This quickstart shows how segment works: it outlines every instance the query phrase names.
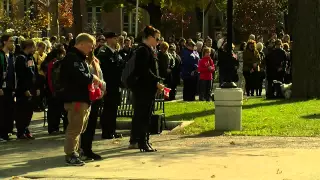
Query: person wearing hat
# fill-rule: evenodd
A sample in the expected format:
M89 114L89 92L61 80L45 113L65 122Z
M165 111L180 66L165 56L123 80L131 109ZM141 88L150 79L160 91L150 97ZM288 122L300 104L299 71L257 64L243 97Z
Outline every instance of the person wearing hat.
M198 62L200 58L198 53L194 50L196 45L191 39L187 44L186 46L187 46L186 50L182 52L182 73L181 71L183 82L184 82L183 93L183 100L186 101L195 101L195 98L197 90L198 72L197 73L198 66Z
M98 53L97 57L100 61L104 79L106 83L106 89L107 93L104 97L104 110L101 117L100 122L102 130L102 138L105 139L121 138L122 135L116 133L116 121L118 106L120 103L120 93L119 89L121 84L122 69L123 70L125 63L123 59L119 54L116 49L117 44L118 40L118 35L113 32L108 32L104 34L106 40L106 44L101 48L99 53Z
M105 37L102 35L100 35L99 37L98 35L97 42L94 52L94 55L97 56L98 52L99 54L100 49L105 43Z

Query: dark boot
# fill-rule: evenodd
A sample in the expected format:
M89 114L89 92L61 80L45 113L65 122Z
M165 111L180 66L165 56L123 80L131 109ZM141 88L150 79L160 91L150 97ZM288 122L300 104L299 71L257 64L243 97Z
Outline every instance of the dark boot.
M157 150L158 149L153 149L150 143L149 142L149 135L151 134L147 133L149 134L146 134L145 138L141 138L141 139L138 144L138 146L141 152L156 152Z

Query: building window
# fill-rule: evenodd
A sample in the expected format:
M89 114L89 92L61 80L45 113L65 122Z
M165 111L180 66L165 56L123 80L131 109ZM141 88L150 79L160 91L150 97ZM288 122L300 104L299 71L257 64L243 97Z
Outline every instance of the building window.
M101 16L102 18L101 9L103 8L99 7L96 7L96 21L97 31L101 31L99 30L103 29L102 27Z
M135 14L136 14L135 10L130 10L132 11L125 9L127 8L123 8L123 30L129 33L129 34L133 34L131 33L135 32Z
M88 18L88 26L86 30L92 33L95 33L101 30L102 28L101 17L101 13L102 9L99 5L99 7L89 7L87 8Z
M12 13L12 4L11 0L4 0L4 4L2 5L4 5L4 9L7 15L11 17Z

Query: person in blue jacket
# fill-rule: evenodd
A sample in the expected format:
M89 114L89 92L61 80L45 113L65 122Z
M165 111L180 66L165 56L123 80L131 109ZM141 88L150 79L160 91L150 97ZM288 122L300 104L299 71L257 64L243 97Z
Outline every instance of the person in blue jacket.
M193 41L189 41L187 44L187 48L182 52L182 65L181 74L183 81L184 85L183 92L183 100L186 101L194 101L197 92L198 74L197 70L198 66L198 62L200 58L198 53L194 50L196 45Z

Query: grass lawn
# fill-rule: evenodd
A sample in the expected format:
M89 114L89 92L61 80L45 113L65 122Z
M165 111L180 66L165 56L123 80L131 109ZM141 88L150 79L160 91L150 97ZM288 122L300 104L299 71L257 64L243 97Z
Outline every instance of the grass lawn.
M243 107L243 114L242 121L243 131L233 131L223 133L226 135L238 135L261 136L320 136L320 100L299 101L289 100L274 100L254 99L245 100ZM166 116L168 121L182 121L194 120L194 123L180 131L183 134L203 134L214 131L214 105L212 101L211 103L205 102L175 102L166 104Z

